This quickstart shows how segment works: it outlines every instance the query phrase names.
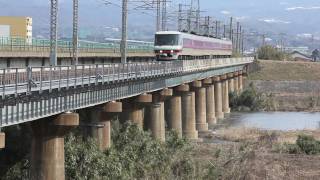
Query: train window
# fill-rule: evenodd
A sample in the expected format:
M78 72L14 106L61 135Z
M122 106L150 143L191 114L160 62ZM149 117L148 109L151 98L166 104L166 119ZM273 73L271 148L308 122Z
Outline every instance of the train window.
M165 45L170 46L175 45L179 45L179 35L177 34L157 34L155 37L155 45L158 46L163 46Z

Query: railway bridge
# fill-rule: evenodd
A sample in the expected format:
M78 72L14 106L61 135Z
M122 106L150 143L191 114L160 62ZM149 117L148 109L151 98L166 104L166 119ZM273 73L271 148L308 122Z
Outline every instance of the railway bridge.
M165 130L176 130L179 135L194 141L200 140L198 134L208 132L209 126L224 118L224 115L230 113L229 102L229 92L240 92L243 88L243 76L247 73L246 68L254 59L248 56L243 58L203 59L188 61L156 62L133 62L124 64L116 63L71 65L12 68L6 68L0 69L0 128L29 122L33 132L31 152L31 176L36 179L64 179L64 136L73 128L81 124L78 112L85 110L90 113L90 121L101 126L93 132L101 150L107 149L111 142L111 121L117 117L134 123L143 128L150 130L153 137L161 141L165 141ZM0 148L5 148L5 134L0 132Z
M0 68L37 66L49 66L50 48L50 39L43 39L33 38L31 43L25 40L27 39L20 37L0 37ZM119 42L115 40L107 43L103 43L90 41L80 40L78 44L77 53L80 64L94 64L115 63L120 62L120 46ZM129 62L144 62L154 60L153 44L152 42L136 41L128 41L127 54ZM72 54L73 46L72 41L64 40L58 40L57 45L57 65L71 65Z

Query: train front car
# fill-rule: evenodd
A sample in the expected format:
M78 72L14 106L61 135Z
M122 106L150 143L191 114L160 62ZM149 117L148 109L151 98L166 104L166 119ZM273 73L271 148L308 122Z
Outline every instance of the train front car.
M158 61L169 61L178 60L179 57L183 47L182 46L182 36L180 32L174 31L160 31L155 34L155 41L154 50Z

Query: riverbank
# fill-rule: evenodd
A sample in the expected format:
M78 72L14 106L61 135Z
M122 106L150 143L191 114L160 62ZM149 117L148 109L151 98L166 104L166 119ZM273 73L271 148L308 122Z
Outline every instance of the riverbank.
M256 88L257 92L268 94L272 98L273 104L272 110L279 111L297 111L316 112L320 112L320 63L304 62L288 62L276 61L262 60L258 61L259 71L249 74L246 82L246 86L253 83Z
M320 139L320 131L290 131L286 132L282 131L262 131L257 129L243 128L223 128L216 130L211 136L207 137L213 141L221 140L221 143L217 144L199 144L196 149L195 158L199 157L199 161L214 163L215 167L224 167L224 170L228 169L225 174L221 176L221 179L320 179L320 174L319 168L320 162L320 155L290 154L278 151L277 149L285 143L295 143L295 142L299 134L306 134L314 136L316 139Z
M260 70L256 72L249 74L248 78L251 80L278 81L319 81L320 79L320 63L308 62L285 61L260 60L259 60L257 64L258 64Z

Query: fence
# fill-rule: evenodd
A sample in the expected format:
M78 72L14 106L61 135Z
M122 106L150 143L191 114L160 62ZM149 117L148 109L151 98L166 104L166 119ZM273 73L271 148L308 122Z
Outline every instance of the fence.
M0 37L0 51L11 52L50 52L50 40L46 39L40 39L34 38L31 40L21 37ZM116 41L107 43L103 43L81 40L79 40L78 47L80 53L103 53L107 52L114 53L120 53L120 44ZM153 53L153 43L147 42L132 42L128 41L128 53ZM72 41L58 40L57 45L58 43L58 53L71 53L73 46Z

